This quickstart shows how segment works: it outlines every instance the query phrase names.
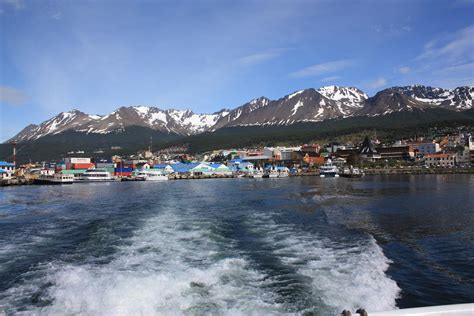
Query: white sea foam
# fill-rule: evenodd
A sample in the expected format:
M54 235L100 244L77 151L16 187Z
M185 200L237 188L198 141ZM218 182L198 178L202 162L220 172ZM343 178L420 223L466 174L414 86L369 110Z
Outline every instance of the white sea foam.
M252 261L240 252L235 242L220 233L218 223L192 211L183 214L170 208L147 220L132 237L126 240L110 262L102 264L84 262L75 264L58 261L42 264L23 275L27 281L8 290L0 300L0 309L10 310L8 306L24 306L30 314L133 315L222 314L229 315L260 315L285 314L290 310L303 312L300 307L291 306L292 302L282 302L276 293L274 279L265 272L255 268ZM319 306L325 311L337 313L344 309L363 307L372 311L395 309L395 301L400 289L385 273L389 263L382 250L370 236L342 242L302 230L294 224L282 224L273 219L274 215L270 213L255 213L248 216L246 223L257 240L271 247L265 249L285 265L307 279L313 296L329 308ZM41 292L41 299L51 300L51 304L44 307L32 306L26 308L24 300L36 295Z
M274 252L280 259L285 264L295 267L298 273L311 278L314 294L321 298L324 303L333 308L334 312L349 309L354 310L361 307L371 311L380 311L396 309L395 301L400 292L399 285L385 274L390 262L385 256L373 237L369 236L357 240L340 242L302 231L292 225L277 224L268 216L256 216L254 225L265 237L266 241L274 247ZM257 224L261 220L261 225Z
M210 238L212 223L190 219L186 221L175 214L165 212L152 219L130 240L130 244L122 248L116 259L105 265L65 265L57 269L51 269L48 278L53 285L49 291L49 295L53 301L52 305L45 307L42 312L48 314L124 315L179 314L270 314L278 312L279 305L274 303L271 293L261 290L264 275L250 268L246 259L237 255L222 257L221 242L214 241Z

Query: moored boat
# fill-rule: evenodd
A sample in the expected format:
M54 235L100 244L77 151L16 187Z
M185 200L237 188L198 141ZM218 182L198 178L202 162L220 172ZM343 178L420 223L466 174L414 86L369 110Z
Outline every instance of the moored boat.
M338 168L332 164L332 163L331 159L328 159L325 164L321 166L319 170L320 172L320 177L339 177Z
M77 181L82 182L107 182L116 181L116 179L107 171L103 169L88 169L82 174L80 176Z
M34 179L34 184L54 185L71 184L74 182L74 176L70 174L66 174L56 173L52 175L40 175L38 178Z
M169 179L167 175L164 175L161 171L153 170L142 170L136 174L135 179L140 181L165 181Z
M344 168L342 172L340 174L341 177L354 178L360 178L364 176L365 175L363 171L362 170L358 168L353 168L352 166L349 168Z

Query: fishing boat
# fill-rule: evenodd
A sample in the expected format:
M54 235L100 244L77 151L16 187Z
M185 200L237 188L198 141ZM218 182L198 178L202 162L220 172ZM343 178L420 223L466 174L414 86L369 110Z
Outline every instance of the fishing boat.
M35 179L34 180L34 184L53 185L72 184L74 181L74 175L70 174L66 174L56 173L52 175L39 175L39 177Z
M272 166L267 169L265 175L262 177L273 178L284 178L289 176L289 169L285 167L276 166Z
M264 176L264 172L263 168L259 167L258 167L253 171L254 172L249 174L249 178L262 178Z
M161 171L155 170L142 170L136 174L135 179L141 181L165 181L169 179L167 175L164 175Z
M338 170L338 168L332 164L332 163L331 159L328 159L325 164L321 166L319 170L320 174L320 177L339 177Z
M116 181L116 180L109 172L104 169L88 169L82 174L80 176L77 180L77 181L82 182L107 182Z
M360 178L364 176L365 175L363 171L361 169L350 166L349 168L344 168L342 172L340 174L341 177L354 178Z

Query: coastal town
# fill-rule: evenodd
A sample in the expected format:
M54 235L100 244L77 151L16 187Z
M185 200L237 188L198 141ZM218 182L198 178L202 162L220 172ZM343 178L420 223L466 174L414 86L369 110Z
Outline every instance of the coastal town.
M153 152L149 148L127 157L116 155L111 157L89 156L82 151L68 153L68 156L58 161L47 161L17 165L15 161L15 145L12 146L12 162L0 161L1 186L27 184L61 184L77 182L126 181L140 181L242 177L251 178L279 178L291 176L350 177L359 177L366 174L406 174L429 173L471 173L474 160L474 140L470 133L461 132L454 135L442 135L432 139L418 138L410 140L400 140L390 144L384 144L375 138L365 137L359 144L333 142L326 144L303 144L299 146L282 146L216 150L198 155L190 155L183 147L172 147Z

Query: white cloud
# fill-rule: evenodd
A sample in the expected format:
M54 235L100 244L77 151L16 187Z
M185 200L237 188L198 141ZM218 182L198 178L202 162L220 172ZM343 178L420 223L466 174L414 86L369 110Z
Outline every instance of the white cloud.
M331 77L326 77L321 79L320 81L323 82L328 82L336 80L342 78L339 76L329 76Z
M411 70L411 68L407 66L403 66L401 67L400 67L396 70L401 74L406 74L410 72Z
M425 45L424 50L420 55L415 58L416 61L423 61L437 59L442 59L449 62L458 61L461 59L472 59L473 57L472 53L474 50L474 25L471 25L452 34L448 34L430 41Z
M350 67L353 63L351 60L346 59L340 60L323 63L312 65L299 70L289 74L289 76L295 78L310 77L317 76L342 70Z
M420 54L413 59L413 66L415 70L411 71L410 74L414 82L424 82L428 81L430 85L446 88L452 88L463 85L472 85L474 81L474 24L452 33L446 33L430 40L424 46Z
M5 86L0 86L0 102L12 105L21 105L27 101L28 100L28 96L23 92L17 89L11 87Z
M278 57L285 51L288 50L285 48L276 48L278 49L274 49L244 56L238 59L238 63L242 65L252 65L259 64Z
M238 61L240 64L247 65L252 65L261 63L274 58L278 56L278 54L274 53L258 53L239 58Z
M369 82L367 82L366 86L373 89L377 89L383 87L387 85L387 81L386 79L381 77L382 78L379 78Z

